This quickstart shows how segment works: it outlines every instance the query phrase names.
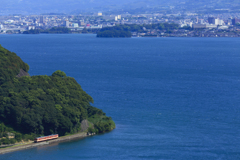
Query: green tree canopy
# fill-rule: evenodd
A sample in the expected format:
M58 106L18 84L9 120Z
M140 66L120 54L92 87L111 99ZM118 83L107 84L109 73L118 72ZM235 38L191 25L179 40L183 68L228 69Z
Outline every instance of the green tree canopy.
M63 71L57 70L50 76L25 76L18 78L16 76L20 69L29 70L28 65L21 60L16 54L9 51L0 46L0 51L1 59L0 64L1 68L0 73L1 78L0 91L0 123L2 122L6 125L11 126L14 130L18 132L16 139L17 141L25 137L20 134L26 134L31 135L26 137L31 137L32 134L37 135L47 135L57 133L61 136L70 133L75 133L81 130L81 121L87 118L102 129L97 132L104 132L109 130L109 128L114 128L115 124L111 119L106 120L107 117L103 111L92 106L93 101L92 97L87 94L76 81L73 77L67 77ZM0 133L6 133L5 129L2 132L0 126ZM92 117L98 117L97 119Z

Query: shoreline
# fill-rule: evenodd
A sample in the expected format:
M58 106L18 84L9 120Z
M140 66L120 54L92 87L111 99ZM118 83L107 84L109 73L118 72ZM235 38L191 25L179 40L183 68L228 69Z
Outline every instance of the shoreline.
M108 39L115 38L240 38L240 36L216 36L218 37L212 36L132 36L130 37L95 37L98 38L110 38ZM0 35L49 35L47 34L52 35L61 35L66 34L64 35L69 34L67 35L74 34L89 35L98 35L95 33L48 33L32 34L1 34L0 32Z
M19 151L21 150L33 148L39 146L46 145L54 143L67 141L77 139L81 139L87 137L95 135L93 134L88 135L86 132L82 132L80 133L79 133L71 135L60 137L57 139L36 143L33 142L24 144L19 146L12 146L8 148L6 148L0 149L0 155L2 154L11 153L9 152Z

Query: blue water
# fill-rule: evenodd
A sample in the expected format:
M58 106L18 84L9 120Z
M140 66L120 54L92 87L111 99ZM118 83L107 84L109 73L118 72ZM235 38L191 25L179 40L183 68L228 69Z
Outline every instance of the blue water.
M29 74L34 75L50 75L55 71L60 69L70 76L75 78L86 92L92 96L95 102L93 105L102 109L116 122L116 129L112 132L80 140L39 147L7 154L0 155L0 159L13 160L44 160L48 159L57 160L96 159L179 159L187 160L204 159L240 159L240 39L236 38L145 38L111 39L98 38L94 35L76 35L0 35L0 43L4 47L17 53L30 67Z

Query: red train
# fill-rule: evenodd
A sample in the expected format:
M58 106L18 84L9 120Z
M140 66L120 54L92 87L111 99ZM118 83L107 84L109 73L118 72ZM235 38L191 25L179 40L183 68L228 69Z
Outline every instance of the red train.
M35 138L34 141L35 143L49 140L56 139L59 137L58 134L53 134L55 135L51 135L39 137Z

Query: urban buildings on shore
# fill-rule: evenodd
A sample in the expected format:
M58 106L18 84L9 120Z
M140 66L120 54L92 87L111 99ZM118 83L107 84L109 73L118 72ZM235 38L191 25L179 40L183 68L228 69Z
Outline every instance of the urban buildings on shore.
M133 15L129 14L115 15L105 15L101 11L93 15L20 15L4 16L0 16L0 34L13 33L22 33L27 30L42 29L48 29L54 27L66 27L74 31L80 31L84 29L100 29L103 27L109 27L114 26L118 24L142 24L165 23L174 23L179 24L179 27L189 27L195 29L219 29L223 30L225 29L234 28L238 29L238 25L240 22L240 13L235 13L212 15L200 15L193 13L189 13L161 14L143 14Z

